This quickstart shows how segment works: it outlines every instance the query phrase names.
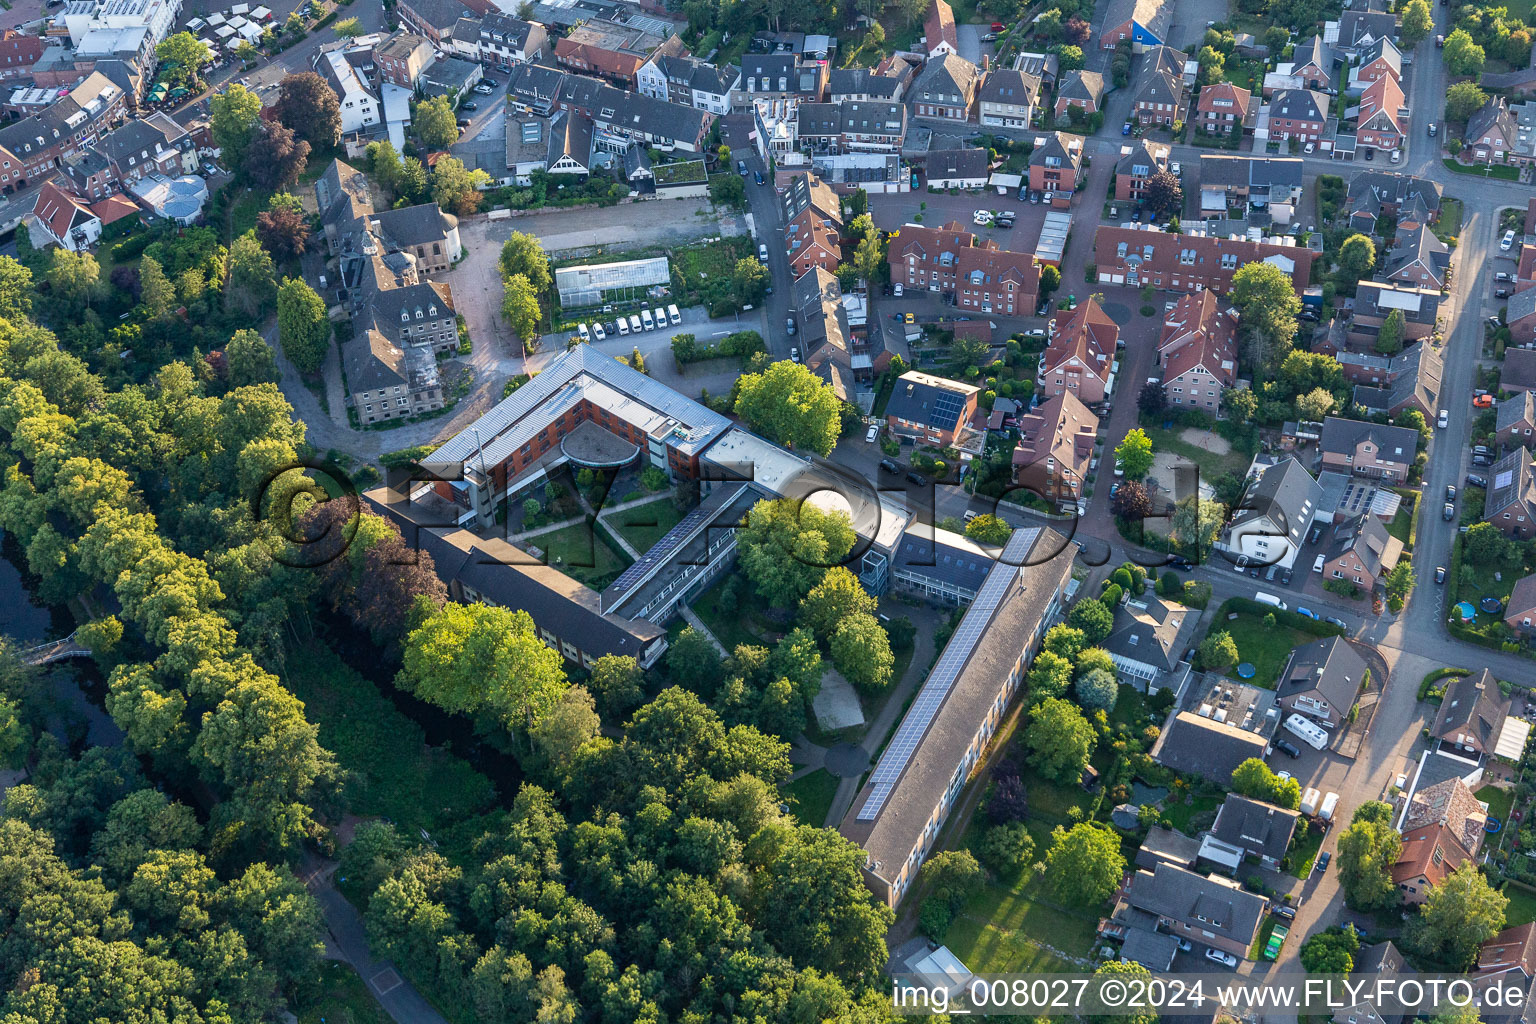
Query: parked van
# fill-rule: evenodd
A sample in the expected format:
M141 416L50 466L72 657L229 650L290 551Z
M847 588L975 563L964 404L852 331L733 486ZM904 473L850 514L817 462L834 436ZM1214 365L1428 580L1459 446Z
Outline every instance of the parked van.
M1300 813L1309 817L1315 814L1321 798L1319 791L1309 786L1303 793L1299 807Z
M668 322L668 317L665 310L660 307L656 307L652 312L657 327L660 328L667 326Z
M631 314L628 319L631 332L637 334L643 331L641 319L638 315Z
M1259 603L1276 607L1282 610L1288 610L1288 606L1278 597L1274 595L1262 592L1255 593L1254 600Z
M580 322L577 326L579 335L582 342L590 342L591 337L588 326L585 322Z
M617 328L620 335L628 335L630 332L630 327L627 318L623 316L619 316L616 321Z
M1325 822L1332 820L1339 800L1339 794L1335 792L1328 792L1324 798L1318 810L1318 817Z
M671 304L667 307L667 311L671 325L680 325L682 322L680 312L676 304Z
M1287 717L1284 723L1285 729L1304 741L1315 749L1322 750L1328 745L1328 733L1315 723L1295 712Z
M644 330L649 331L654 329L655 325L653 315L649 309L642 309L640 316L644 326Z

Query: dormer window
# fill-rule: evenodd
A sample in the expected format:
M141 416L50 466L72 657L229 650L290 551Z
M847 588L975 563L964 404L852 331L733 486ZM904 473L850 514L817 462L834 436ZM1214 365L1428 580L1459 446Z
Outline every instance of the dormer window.
M415 313L416 319L419 320L423 318L423 311L418 307Z
M401 316L401 320L408 323L410 319L409 314L407 310L402 309Z

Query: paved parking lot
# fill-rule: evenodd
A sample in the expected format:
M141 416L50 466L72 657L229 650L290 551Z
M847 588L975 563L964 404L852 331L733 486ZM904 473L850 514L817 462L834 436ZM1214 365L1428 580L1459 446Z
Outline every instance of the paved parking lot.
M921 227L937 228L956 220L980 237L994 239L1001 247L1015 251L1033 251L1038 242L1047 207L1018 200L1015 193L1000 195L995 188L976 192L963 192L958 195L922 191L888 194L870 194L869 199L870 214L877 227L893 231L908 223L915 223L915 216L922 215ZM1011 229L976 226L972 221L973 212L980 209L996 212L1010 211L1016 214L1016 225Z

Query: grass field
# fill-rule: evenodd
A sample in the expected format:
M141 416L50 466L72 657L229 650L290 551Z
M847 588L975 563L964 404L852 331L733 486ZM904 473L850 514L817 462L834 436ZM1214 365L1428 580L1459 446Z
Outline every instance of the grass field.
M1485 172L1483 167L1467 167L1460 164L1454 159L1445 157L1442 161L1447 168L1460 174L1489 177L1511 181L1519 181L1519 168L1511 166L1493 166L1489 172Z
M1476 799L1488 803L1490 817L1496 818L1502 822L1507 822L1514 801L1514 790L1490 785L1481 788L1475 792Z
M1505 927L1514 927L1536 920L1536 894L1507 883L1502 891L1509 901L1505 915Z
M1313 863L1321 848L1325 833L1319 830L1302 829L1299 838L1294 839L1292 848L1288 855L1290 863L1289 872L1296 877L1304 880L1311 871Z
M1175 453L1201 467L1202 476L1212 479L1228 472L1241 476L1245 473L1251 461L1250 457L1231 451L1224 455L1205 450L1182 439L1179 435L1184 428L1176 426L1172 429L1143 426L1155 449Z
M584 521L554 532L534 536L530 542L544 551L548 565L561 571L594 590L602 590L615 580L630 563L629 559L613 547Z
M1389 535L1403 542L1406 550L1411 551L1410 539L1412 535L1412 524L1419 497L1418 493L1404 489L1398 489L1398 493L1402 496L1403 500L1392 520L1387 527Z
M1256 685L1273 689L1279 674L1293 648L1314 639L1309 635L1282 625L1265 626L1263 617L1245 612L1238 612L1235 619L1220 617L1212 623L1211 630L1225 630L1231 634L1238 648L1240 662L1247 662L1254 665L1257 674L1250 682Z
M734 280L733 275L737 260L755 256L755 250L748 236L731 236L717 241L678 249L672 255L674 266L687 294L678 300L679 305L691 305L715 300L730 293Z
M1435 226L1435 233L1443 240L1459 235L1463 216L1463 205L1461 200L1447 197L1442 200L1440 211L1440 216Z
M1197 794L1190 798L1188 802L1174 802L1170 799L1164 801L1162 812L1176 830L1193 835L1194 826L1190 823L1199 816L1208 820L1202 827L1209 827L1209 822L1214 820L1214 814L1225 798L1219 795L1205 795Z
M624 510L605 517L605 522L638 551L643 553L653 546L673 527L683 518L683 513L679 511L669 495L636 507Z
M326 645L314 641L289 660L285 684L305 705L306 718L317 723L320 744L335 754L340 765L355 776L348 789L353 811L364 816L381 815L394 819L409 834L419 827L434 831L485 810L495 801L492 783L462 760L441 749L427 746L422 729L398 710L372 683L357 673Z
M780 787L781 792L788 800L794 817L803 824L819 828L824 826L840 780L822 768L787 783Z
M372 997L360 977L350 966L332 961L323 961L319 968L320 980L313 993L305 993L305 998L297 1001L294 1008L300 1024L391 1024L390 1018Z

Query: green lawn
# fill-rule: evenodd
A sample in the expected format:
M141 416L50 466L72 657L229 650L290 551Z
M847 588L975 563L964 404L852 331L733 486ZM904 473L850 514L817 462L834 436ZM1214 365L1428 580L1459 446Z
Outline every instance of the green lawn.
M397 821L406 835L423 826L432 832L484 811L494 803L495 793L491 782L465 762L442 749L428 746L422 729L402 713L373 683L359 675L326 645L313 641L288 660L285 686L305 704L305 717L317 724L320 744L335 754L340 766L354 776L348 788L352 811L364 816L381 815Z
M1184 441L1179 435L1185 428L1176 425L1171 429L1164 429L1160 426L1142 427L1153 443L1156 450L1165 451L1177 454L1200 466L1203 476L1212 479L1230 471L1239 476L1243 475L1251 462L1250 458L1234 451L1222 456Z
M1404 498L1388 528L1389 535L1403 542L1407 550L1411 551L1412 524L1419 497L1418 493L1404 489L1398 489L1398 493Z
M1476 799L1488 803L1490 817L1496 818L1501 822L1508 822L1509 816L1513 804L1514 790L1489 785L1481 788L1475 792Z
M819 828L824 826L840 780L822 768L787 783L780 787L781 792L788 800L794 817L803 824Z
M1165 800L1162 814L1177 831L1192 835L1195 829L1191 824L1193 819L1203 816L1207 819L1200 827L1208 827L1224 798L1219 795L1197 795L1192 796L1189 802L1173 802Z
M1240 662L1248 662L1254 665L1257 675L1249 682L1267 688L1274 688L1279 674L1293 648L1314 639L1309 635L1282 625L1266 626L1261 616L1246 612L1237 612L1235 618L1218 617L1211 625L1211 631L1224 630L1231 634L1238 648Z
M653 546L673 527L682 519L684 514L677 509L669 495L643 505L621 511L605 517L605 523L638 551L643 553Z
M1459 199L1449 198L1443 198L1441 205L1439 218L1435 226L1435 232L1442 240L1459 235L1463 216L1463 204Z
M1453 158L1446 158L1442 161L1449 170L1470 176L1489 177L1512 181L1519 181L1519 168L1506 166L1494 166L1487 172L1481 167L1468 167L1461 165Z
M1293 838L1292 846L1287 856L1289 872L1299 879L1305 879L1311 871L1313 863L1320 850L1325 834L1322 830L1307 829L1304 818L1298 825L1298 835Z
M548 565L561 571L594 590L602 590L615 580L631 562L628 558L609 544L602 536L586 523L582 522L562 529L533 537L529 542L544 552Z
M365 985L354 969L347 965L332 961L322 961L319 968L319 980L314 986L308 986L295 1000L293 1008L301 1024L390 1024L390 1018L369 993Z
M1506 884L1502 891L1509 901L1505 914L1505 927L1513 927L1536 920L1536 894L1511 884Z
M1023 774L1024 786L1029 798L1030 813L1054 824L1066 824L1070 823L1069 808L1079 807L1085 816L1093 804L1093 796L1079 786L1073 785L1062 785L1048 780L1035 773L1033 769L1026 768Z

